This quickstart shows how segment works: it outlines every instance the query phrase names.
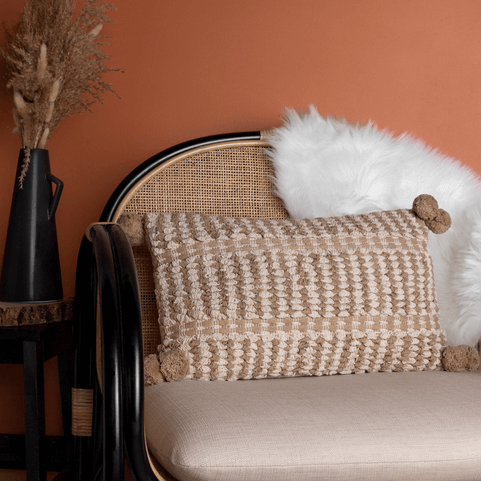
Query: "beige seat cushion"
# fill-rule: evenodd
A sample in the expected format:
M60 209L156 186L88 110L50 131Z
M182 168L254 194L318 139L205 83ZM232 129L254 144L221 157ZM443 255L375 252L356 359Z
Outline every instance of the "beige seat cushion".
M296 480L383 481L417 480L462 481L481 480L481 372L422 371L253 380L233 382L203 382L186 380L147 387L145 395L145 421L148 444L155 457L180 481L214 480L271 481Z

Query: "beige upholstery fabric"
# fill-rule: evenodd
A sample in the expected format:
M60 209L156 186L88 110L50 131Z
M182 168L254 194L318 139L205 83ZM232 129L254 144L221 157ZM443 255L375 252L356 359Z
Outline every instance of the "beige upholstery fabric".
M481 480L481 372L423 372L380 373L322 377L306 377L239 381L234 383L182 381L147 387L145 394L145 420L148 445L158 460L180 481L282 481L305 480L354 481L464 481Z
M444 343L444 333L439 325L431 260L427 251L428 231L425 224L411 210L395 210L364 215L313 219L240 219L198 214L147 214L145 223L149 244L153 257L163 350L179 350L186 354L190 365L187 379L242 379L383 371L434 370L440 367L440 351Z

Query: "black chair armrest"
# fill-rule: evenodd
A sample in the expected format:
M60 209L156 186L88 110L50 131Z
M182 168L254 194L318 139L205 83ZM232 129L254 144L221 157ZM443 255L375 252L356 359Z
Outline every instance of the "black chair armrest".
M158 479L151 469L146 450L144 427L144 366L142 326L139 287L132 249L127 237L119 226L115 225L111 229L111 240L114 247L114 258L116 263L117 281L120 288L121 298L121 315L122 337L124 412L124 443L133 477L137 480L148 481Z
M134 479L157 480L151 469L146 452L144 436L143 415L144 388L143 381L143 357L141 315L138 284L131 246L125 234L117 224L92 224L86 233L91 242L84 238L80 251L77 274L76 303L76 358L74 380L74 389L91 389L95 386L96 332L97 317L100 325L101 349L101 393L97 390L96 403L101 414L96 416L94 429L95 435L92 441L79 440L74 453L79 479L94 479L101 475L103 480L122 480L124 476L124 448L132 467ZM94 443L101 447L100 469L96 466L85 466L85 458L94 459Z

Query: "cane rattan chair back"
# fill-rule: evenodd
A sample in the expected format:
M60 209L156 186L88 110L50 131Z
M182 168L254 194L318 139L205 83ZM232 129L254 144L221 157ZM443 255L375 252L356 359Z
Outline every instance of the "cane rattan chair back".
M76 312L76 342L73 387L73 419L81 419L74 431L74 468L79 480L101 479L122 479L126 454L135 481L175 481L148 450L144 426L144 355L155 353L160 340L152 263L146 244L133 248L134 258L126 235L116 223L123 214L155 212L196 213L234 217L287 219L288 214L273 188L273 172L268 155L269 143L259 131L204 138L182 144L162 152L143 163L124 179L110 198L99 222L88 228L80 249L77 273ZM354 378L350 376L338 376L339 399L354 399L353 410L339 417L341 434L346 431L352 412L362 413L357 403ZM399 392L408 392L408 402L414 402L411 382L409 376L377 376L373 373L371 378L381 393L385 393L384 383L395 378L400 380ZM425 390L420 402L413 408L423 420L439 407L438 396L432 401ZM472 434L473 419L464 426L470 436L478 446L480 438ZM412 479L412 468L406 463L405 475L395 479ZM454 394L450 402L456 403L455 390L449 391L443 381L439 384L444 392ZM402 409L399 424L411 414ZM190 430L180 427L189 439L201 439L190 436ZM177 383L165 383L162 388L171 389ZM353 473L350 460L346 465L346 472ZM450 422L457 426L457 421L449 420L445 433L449 431ZM465 462L464 451L458 450L460 459ZM329 411L327 417L320 413L319 418L332 419ZM463 372L455 381L464 382ZM257 433L255 422L248 428ZM393 453L398 456L397 444L394 444ZM289 419L285 411L279 419ZM357 450L355 441L348 449ZM387 403L387 412L391 413L392 405ZM368 424L365 436L371 436ZM257 386L270 384L261 380ZM396 462L391 475L401 463ZM465 386L473 385L470 377ZM293 404L284 402L287 410ZM320 427L319 436L323 437L324 431ZM370 469L372 464L367 462L366 469Z
M268 143L262 139L248 140L242 139L236 140L227 140L199 146L183 151L163 162L136 182L125 195L110 220L115 223L123 213L170 212L191 212L232 217L267 218L286 218L288 215L279 198L273 194L272 181L273 173L267 154ZM154 287L152 263L147 246L133 247L140 289L143 326L144 354L154 353L157 346L160 342Z

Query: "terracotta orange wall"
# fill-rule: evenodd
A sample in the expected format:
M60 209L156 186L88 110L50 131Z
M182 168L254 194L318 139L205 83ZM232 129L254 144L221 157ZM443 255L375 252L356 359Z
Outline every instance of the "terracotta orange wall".
M118 10L112 14L115 24L105 26L104 34L112 36L112 46L105 49L114 59L112 66L123 68L126 72L107 75L122 100L106 94L104 106L95 106L93 115L86 113L65 119L54 134L49 145L52 173L65 181L65 191L57 215L57 221L65 294L73 295L76 254L85 227L98 218L109 195L125 175L139 163L160 150L179 142L200 136L231 131L268 129L279 124L284 106L305 110L312 102L322 113L362 121L373 120L381 127L399 133L408 131L481 172L481 4L478 0L302 0L245 0L241 2L207 1L112 0ZM0 87L0 256L3 250L19 145L18 139L9 131L13 128L11 95ZM0 370L0 431L23 432L21 367L2 366ZM47 386L54 391L48 400L47 432L54 433L61 429L55 361L47 363ZM22 10L23 0L0 1L0 18L10 24ZM0 68L1 79L6 68L2 61Z

